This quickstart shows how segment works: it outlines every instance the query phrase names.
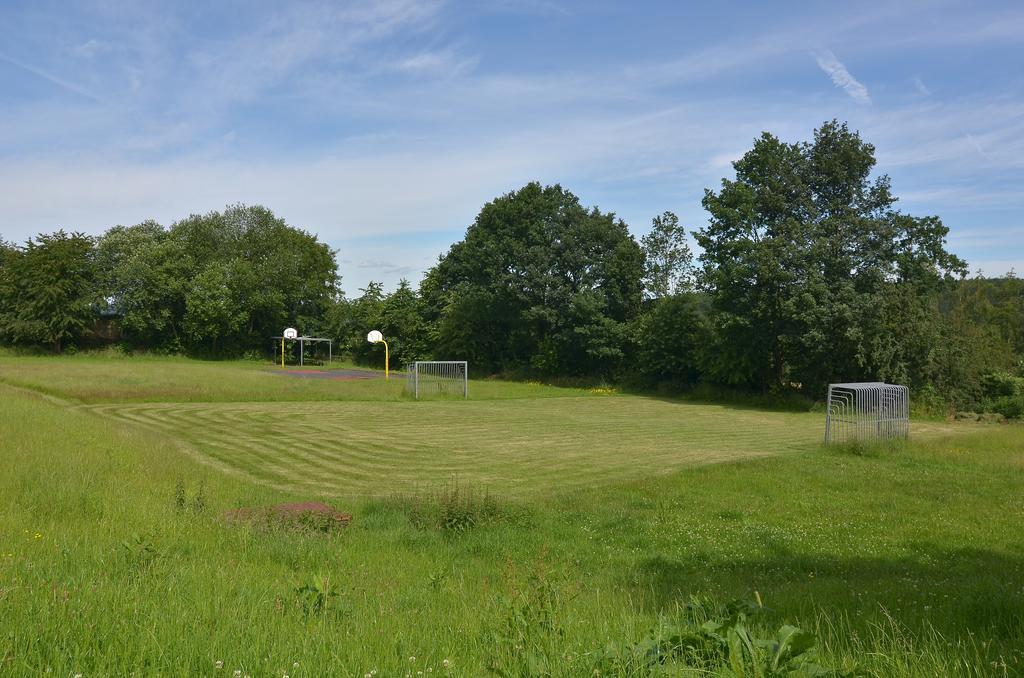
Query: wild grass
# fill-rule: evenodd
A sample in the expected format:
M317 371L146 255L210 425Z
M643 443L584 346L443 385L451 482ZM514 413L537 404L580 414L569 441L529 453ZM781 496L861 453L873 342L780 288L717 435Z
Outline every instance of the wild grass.
M495 483L423 481L418 495L390 492L377 499L337 490L322 497L355 517L349 529L320 535L228 524L220 518L228 509L315 498L302 486L273 487L209 465L180 442L188 419L165 429L97 415L95 411L0 387L0 675L232 675L442 675L672 675L704 675L727 664L694 669L683 654L649 657L646 652L695 627L693 597L709 602L702 622L726 620L719 608L735 599L764 605L743 622L752 639L771 640L788 624L815 635L814 662L825 668L876 676L1019 675L1024 664L1024 492L1024 428L1012 425L936 425L904 447L858 454L809 442L784 454L730 457L717 464L649 463L647 473L618 477L613 466L583 483L538 479L541 490L514 495ZM636 436L666 403L641 397L550 400L568 421L581 416L580 402L618 404L626 411L598 435L561 447L540 436L536 464L523 468L524 485L549 461L589 453L597 439L631 423ZM707 428L747 427L760 430L770 453L773 425L800 435L800 417L762 413L761 418L709 420ZM375 403L377 416L400 426L415 403ZM696 411L680 409L678 439L699 425ZM630 447L634 465L643 466L653 446ZM742 444L725 434L703 452ZM444 529L446 514L469 526ZM456 411L466 403L429 403ZM614 416L608 408L588 421ZM376 481L387 487L390 470Z

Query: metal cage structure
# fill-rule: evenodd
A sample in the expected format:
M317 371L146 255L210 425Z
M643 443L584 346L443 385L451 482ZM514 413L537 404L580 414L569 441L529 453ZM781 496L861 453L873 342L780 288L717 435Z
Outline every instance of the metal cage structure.
M416 361L408 365L406 390L414 395L417 400L424 396L435 395L460 395L468 400L468 361Z
M285 351L285 342L292 342L298 344L299 349L297 358L299 366L303 366L307 363L306 352L306 344L313 344L313 345L326 343L328 349L327 364L333 363L333 340L328 338L305 336L275 336L271 337L274 355L274 363L277 364L280 360L282 365ZM319 363L323 360L316 360L315 362Z
M828 391L824 444L904 438L909 437L909 389L905 386L880 382L830 384Z

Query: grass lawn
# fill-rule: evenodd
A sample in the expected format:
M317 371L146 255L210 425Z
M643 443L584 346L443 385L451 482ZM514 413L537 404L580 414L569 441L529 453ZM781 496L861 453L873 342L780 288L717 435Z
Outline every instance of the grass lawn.
M86 354L60 358L11 356L0 353L0 381L83 403L129 402L233 402L366 400L381 401L410 400L403 392L405 373L392 371L390 382L382 379L349 381L303 379L286 376L282 373L299 369L289 366L283 370L269 363L248 361L196 361L173 357L145 356L133 357ZM488 380L472 380L469 386L474 399L505 399L559 397L586 395L588 391ZM335 361L330 367L353 368L350 364Z
M1024 662L1024 426L915 423L911 445L855 452L820 448L821 417L498 382L471 383L471 401L410 402L383 382L325 382L285 378L249 364L193 362L179 359L29 358L1 356L0 372L0 675L76 674L269 675L488 675L708 675L684 668L681 657L653 651L700 612L684 606L693 599L762 601L765 608L752 623L760 637L789 622L817 634L818 664L873 675L1018 675ZM230 508L320 498L355 515L351 527L332 535L226 525L219 517ZM463 496L455 508L480 522L465 529L446 529L440 521L453 475ZM491 497L464 498L486 486Z

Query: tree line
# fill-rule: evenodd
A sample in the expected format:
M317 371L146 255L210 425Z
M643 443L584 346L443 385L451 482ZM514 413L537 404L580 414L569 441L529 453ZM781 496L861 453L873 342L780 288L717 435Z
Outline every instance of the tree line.
M125 348L218 356L259 356L270 350L268 338L290 324L306 334L332 337L357 362L381 361L378 350L364 341L367 329L380 329L391 341L393 367L420 358L466 359L477 374L610 381L639 388L681 390L704 384L774 394L795 392L819 399L830 381L883 380L911 385L918 397L960 409L997 409L1012 417L1024 408L1024 284L1012 274L1002 279L968 278L966 264L946 249L947 229L937 216L913 216L898 210L888 176L875 174L875 149L844 123L823 123L808 142L787 143L765 132L734 166L735 177L704 193L708 222L691 234L701 253L695 258L686 231L671 211L655 217L649 234L637 241L616 214L587 206L562 186L531 183L485 204L461 240L440 256L416 289L405 280L390 294L375 282L350 299L340 290L336 254L313 235L291 226L263 207L238 206L181 220L166 228L153 222L112 228L97 238L62 231L40 235L19 246L0 241L0 341L16 345L45 345L58 352L87 342L102 318L116 318Z

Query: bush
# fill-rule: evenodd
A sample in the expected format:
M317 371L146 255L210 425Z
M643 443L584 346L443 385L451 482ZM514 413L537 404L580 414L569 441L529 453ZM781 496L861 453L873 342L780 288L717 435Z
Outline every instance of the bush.
M1006 396L994 399L991 405L988 409L1009 419L1018 419L1024 417L1024 395L1017 395L1015 396Z
M676 389L683 389L696 383L699 377L697 353L701 345L702 320L697 295L683 293L655 301L652 311L640 318L634 327L635 338L638 348L634 369L646 385L664 384Z
M1024 378L1015 376L1005 372L992 372L982 376L981 382L982 388L985 396L994 399L1024 395Z

